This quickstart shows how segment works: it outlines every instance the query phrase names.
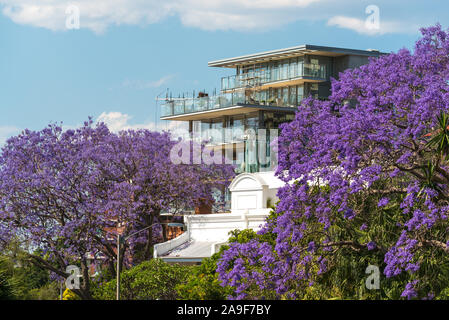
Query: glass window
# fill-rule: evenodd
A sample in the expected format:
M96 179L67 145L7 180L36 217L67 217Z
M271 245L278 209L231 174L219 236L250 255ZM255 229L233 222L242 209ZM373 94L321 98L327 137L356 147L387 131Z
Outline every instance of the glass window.
M310 90L310 95L315 98L317 99L318 97L318 85L317 83L313 83L312 85L311 83Z
M302 85L298 86L297 87L297 104L299 105L304 96L304 86Z
M252 129L257 130L259 126L258 125L259 120L258 113L252 113L248 115L245 122L245 130L250 129Z
M287 106L289 102L289 89L288 87L284 87L283 89L282 87L282 95L281 106Z
M259 99L259 103L263 105L265 105L267 100L268 92L267 90L264 90L260 92Z
M290 94L289 105L294 106L298 105L297 104L297 87L295 86L293 86L289 88L290 90Z
M288 79L289 75L288 74L289 64L288 59L286 62L282 63L281 70L280 79Z
M267 98L267 105L275 105L278 97L277 96L277 89L273 88L270 88L269 91L269 96Z
M266 129L270 129L275 128L274 125L273 113L271 112L264 112L264 126Z
M209 134L212 143L219 143L223 142L223 120L221 119L217 119L213 120L210 126L210 134Z
M298 76L298 59L296 58L294 58L290 60L289 77L290 78L294 78Z
M241 141L244 133L244 120L243 116L234 116L230 118L230 126L232 129L232 141Z
M277 63L273 63L271 66L270 70L271 74L269 81L275 81L279 80L279 71Z
M239 173L245 172L245 152L244 143L243 141L241 142L233 143L233 163L236 167L236 172Z

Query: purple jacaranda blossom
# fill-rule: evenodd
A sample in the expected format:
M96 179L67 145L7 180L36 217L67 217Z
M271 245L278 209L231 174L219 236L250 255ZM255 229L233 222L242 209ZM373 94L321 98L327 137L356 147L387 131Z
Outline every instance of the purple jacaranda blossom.
M413 299L413 298L417 297L417 291L416 293L415 287L419 281L417 280L415 280L407 284L405 289L400 296L405 297L409 300Z
M374 250L377 246L375 242L371 241L367 243L367 249L370 250Z
M212 188L224 188L234 176L233 168L227 165L175 164L170 160L171 149L177 143L168 132L152 132L148 130L130 130L112 134L104 123L95 124L90 120L78 129L64 131L61 126L53 124L40 131L26 130L19 135L9 139L1 150L0 161L0 245L13 237L32 248L38 248L42 251L30 257L34 262L48 267L60 277L67 277L65 269L68 264L75 264L87 273L88 264L87 257L102 256L104 264L114 268L116 259L117 227L124 237L144 228L147 230L129 238L121 250L124 267L132 260L128 253L140 250L144 259L152 258L151 249L155 243L163 241L160 214L164 211L178 213L196 206L202 201L212 201ZM84 287L75 292L85 298L90 298L87 285L89 281L83 281Z
M344 218L348 219L350 220L354 218L354 211L351 209L348 209L344 210Z
M383 198L381 199L380 199L378 203L378 207L382 207L386 206L389 202L389 199L387 198Z
M375 218L387 217L390 206L401 212L390 223L396 230L388 233L388 243L376 243L376 248L382 248L385 264L384 273L388 279L403 275L419 277L419 255L429 250L447 251L447 232L437 232L436 228L447 225L449 182L449 167L439 152L429 147L428 142L438 129L438 115L449 112L449 33L438 25L421 30L423 37L417 41L413 51L405 49L373 59L367 65L340 73L339 80L332 80L332 95L325 101L307 97L299 106L293 121L282 124L279 139L279 164L275 174L287 184L278 191L279 202L276 208L277 218L268 222L266 227L276 238L269 266L261 263L260 268L265 268L264 287L275 286L278 297L289 298L289 293L302 291L301 284L314 281L320 263L317 257L337 249L339 244L357 251L367 239L357 242L352 236L359 230L373 229ZM237 254L244 258L246 253L240 250L241 245L235 244L233 248L234 255L226 254L221 259L220 277L228 282L233 260ZM430 158L436 166L434 181L428 182L422 173ZM352 230L351 237L340 239L332 233L333 227ZM412 298L417 294L414 283L407 285L403 297ZM250 272L247 277L240 278L236 286L255 281ZM258 248L263 244L254 242L252 250L262 256ZM307 251L312 240L318 250ZM364 201L354 201L357 195L363 196Z

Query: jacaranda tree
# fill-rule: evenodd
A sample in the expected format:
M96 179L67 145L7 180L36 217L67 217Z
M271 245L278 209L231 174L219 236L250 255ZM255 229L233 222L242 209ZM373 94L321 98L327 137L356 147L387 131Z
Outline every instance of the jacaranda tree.
M279 140L279 165L276 175L287 183L278 193L279 201L275 218L270 220L260 234L272 233L277 240L273 244L255 239L243 244L231 244L219 263L218 270L223 283L234 287L234 298L253 297L259 298L269 294L279 298L308 298L313 289L325 283L331 284L332 273L344 278L337 282L343 287L352 282L353 295L341 297L390 298L430 298L447 293L449 274L449 225L448 221L449 197L449 124L447 115L449 108L449 33L438 25L422 30L423 37L417 42L413 52L406 49L371 60L369 64L340 74L339 79L332 82L332 95L326 102L308 98L299 107L293 122L283 125ZM370 264L377 265L384 274L377 295L369 293L356 295L355 291L365 286L365 268ZM345 267L353 265L358 275L342 272ZM318 297L331 297L337 293L329 292Z
M73 264L79 266L82 272L81 288L72 290L84 299L90 299L89 260L95 257L109 268L111 274L115 272L116 239L117 229L125 236L152 225L148 230L130 238L123 246L120 262L125 265L130 259L128 252L146 259L151 257L152 247L159 235L153 233L158 226L160 211L169 210L173 212L198 205L199 199L211 199L211 189L215 186L228 183L233 174L233 168L223 165L213 165L173 164L170 160L170 150L177 142L166 132L162 133L143 130L113 133L102 123L94 125L91 120L76 130L64 130L58 125L51 125L40 131L26 130L21 134L8 140L2 149L0 157L0 243L6 244L12 239L19 241L29 254L29 259L37 265L47 269L60 279L67 278L66 267Z

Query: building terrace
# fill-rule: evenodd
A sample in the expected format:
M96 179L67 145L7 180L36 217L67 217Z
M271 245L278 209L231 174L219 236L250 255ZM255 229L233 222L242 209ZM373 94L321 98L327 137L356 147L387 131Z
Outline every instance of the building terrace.
M235 74L221 78L221 93L210 96L202 92L196 97L171 98L167 97L162 107L161 119L172 120L190 121L263 110L269 110L285 112L293 112L291 108L297 107L304 97L311 96L326 99L330 93L330 78L338 78L339 73L349 68L354 68L367 63L369 57L377 57L383 53L373 50L359 50L311 45L302 45L294 47L208 62L208 66L213 67L231 68L235 69Z

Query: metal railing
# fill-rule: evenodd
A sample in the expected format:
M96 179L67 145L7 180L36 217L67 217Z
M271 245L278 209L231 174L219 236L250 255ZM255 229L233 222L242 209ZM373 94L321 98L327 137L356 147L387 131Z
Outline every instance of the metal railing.
M267 70L254 71L232 76L224 77L221 80L221 87L223 91L234 89L259 86L273 82L289 80L306 77L325 81L328 77L326 65L312 64L295 64L291 65L281 66Z

